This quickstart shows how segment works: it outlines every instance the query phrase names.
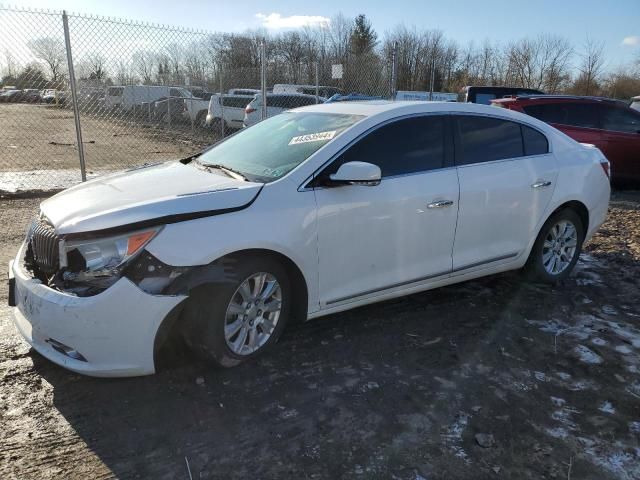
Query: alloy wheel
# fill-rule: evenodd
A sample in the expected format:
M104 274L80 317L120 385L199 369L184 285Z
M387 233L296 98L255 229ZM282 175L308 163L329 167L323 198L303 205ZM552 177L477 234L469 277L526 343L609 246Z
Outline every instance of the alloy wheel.
M232 296L226 310L225 323L225 338L227 345L234 354L244 356L255 352L267 342L273 333L280 317L282 306L282 289L276 278L271 273L260 272L252 275L241 283Z
M567 220L561 220L552 227L547 234L544 241L542 251L542 261L546 272L552 275L558 275L568 268L577 252L578 236L576 228L574 224Z

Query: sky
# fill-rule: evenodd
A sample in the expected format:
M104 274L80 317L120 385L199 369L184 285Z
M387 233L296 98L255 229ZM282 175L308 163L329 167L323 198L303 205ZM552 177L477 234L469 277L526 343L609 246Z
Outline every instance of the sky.
M640 0L459 0L455 1L399 0L382 2L367 0L324 0L320 2L243 0L239 1L218 0L15 0L10 6L60 10L65 9L70 12L103 15L218 32L241 32L248 29L263 28L276 32L329 21L332 16L339 12L350 18L362 13L369 18L380 37L400 24L421 29L440 29L449 37L464 45L473 40L477 45L486 39L506 43L527 36L549 33L567 37L579 50L588 38L604 43L607 67L611 69L640 57Z

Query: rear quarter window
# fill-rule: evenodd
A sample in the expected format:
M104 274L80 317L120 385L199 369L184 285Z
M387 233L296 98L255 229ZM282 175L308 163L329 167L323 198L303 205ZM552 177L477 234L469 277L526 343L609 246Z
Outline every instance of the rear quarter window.
M528 156L533 155L541 155L549 152L549 145L546 136L535 129L522 125L521 127L522 131L524 150L524 154Z

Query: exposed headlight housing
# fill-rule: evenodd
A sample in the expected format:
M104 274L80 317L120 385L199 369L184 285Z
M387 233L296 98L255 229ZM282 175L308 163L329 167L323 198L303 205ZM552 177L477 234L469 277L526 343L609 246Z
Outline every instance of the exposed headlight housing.
M101 290L107 288L121 277L124 266L141 251L160 231L161 227L147 229L109 237L89 239L68 240L64 239L59 242L59 258L62 274L63 288L71 290L91 288Z

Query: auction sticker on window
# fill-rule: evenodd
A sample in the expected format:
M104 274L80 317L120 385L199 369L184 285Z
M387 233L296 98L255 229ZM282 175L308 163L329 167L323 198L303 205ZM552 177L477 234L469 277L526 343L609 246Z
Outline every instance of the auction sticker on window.
M293 137L290 141L288 145L294 145L298 144L314 142L319 141L324 141L333 139L336 133L335 129L334 131L330 131L320 132L299 136Z

